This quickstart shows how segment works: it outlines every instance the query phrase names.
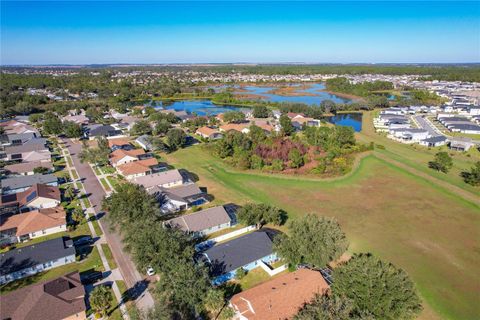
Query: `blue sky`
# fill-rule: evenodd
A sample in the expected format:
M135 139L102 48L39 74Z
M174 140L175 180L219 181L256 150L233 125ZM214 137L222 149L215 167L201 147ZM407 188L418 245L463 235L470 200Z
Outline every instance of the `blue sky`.
M439 1L417 2L410 1L338 2L203 2L199 1L189 2L82 2L38 1L30 2L1 0L1 64L79 64L102 63L131 63L278 62L351 63L425 62L480 62L480 2Z

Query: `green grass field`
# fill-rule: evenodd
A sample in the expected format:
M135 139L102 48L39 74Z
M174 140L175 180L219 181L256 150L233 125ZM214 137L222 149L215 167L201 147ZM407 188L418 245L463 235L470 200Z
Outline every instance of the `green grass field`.
M165 156L170 164L192 171L199 176L198 185L208 188L208 193L215 196L214 204L233 202L240 204L250 201L270 203L286 210L292 218L309 213L337 217L351 242L350 252L371 252L406 270L414 280L425 302L425 310L422 314L422 319L475 319L480 311L476 295L479 289L480 277L478 273L478 262L480 258L478 231L480 227L479 207L429 182L372 155L365 157L351 174L344 178L328 180L303 179L290 176L278 176L237 171L229 167L198 145Z
M108 244L101 244L102 249L110 267L112 270L117 268L117 265L114 258L110 248Z

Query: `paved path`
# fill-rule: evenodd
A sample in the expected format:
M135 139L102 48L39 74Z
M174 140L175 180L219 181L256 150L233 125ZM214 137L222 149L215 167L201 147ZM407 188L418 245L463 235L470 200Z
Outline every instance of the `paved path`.
M120 236L116 233L111 231L107 223L104 219L99 219L99 224L104 234L105 239L110 246L114 258L116 262L128 288L133 288L132 295L137 297L135 301L136 306L141 310L148 310L154 306L154 301L147 289L147 284L142 276L137 270L129 254L124 251L122 242ZM89 164L80 162L78 155L82 148L81 143L64 139L64 142L70 153L73 160L73 163L88 195L95 214L103 213L101 209L101 205L105 192L95 175Z
M422 116L414 116L412 117L419 127L429 132L430 136L434 137L435 136L444 136L444 134L437 128L425 118Z

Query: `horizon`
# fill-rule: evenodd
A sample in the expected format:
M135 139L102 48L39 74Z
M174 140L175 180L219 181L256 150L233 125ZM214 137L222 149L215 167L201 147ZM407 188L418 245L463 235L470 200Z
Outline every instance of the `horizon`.
M33 2L1 1L1 66L89 65L256 64L463 64L480 62L480 23L480 5L476 2L431 1L427 2L405 1L348 2L152 2L85 2L40 1Z

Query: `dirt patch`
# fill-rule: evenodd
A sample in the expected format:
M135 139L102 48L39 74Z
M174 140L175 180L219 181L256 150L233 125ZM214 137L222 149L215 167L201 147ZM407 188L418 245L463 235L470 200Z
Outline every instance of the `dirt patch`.
M236 99L243 100L241 99L254 100L263 100L267 99L267 97L262 95L256 94L243 93L239 94L235 93L234 95Z
M284 86L273 89L267 92L269 94L273 94L283 96L316 96L316 94L308 92L300 91L301 90L305 90L311 88L311 85L305 84L301 84L303 85L288 86Z

